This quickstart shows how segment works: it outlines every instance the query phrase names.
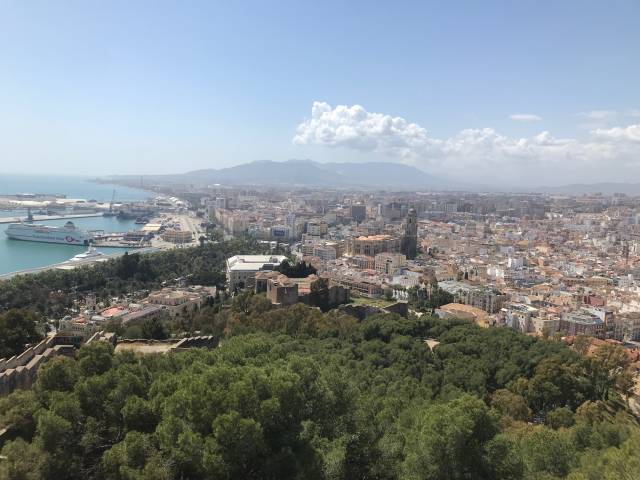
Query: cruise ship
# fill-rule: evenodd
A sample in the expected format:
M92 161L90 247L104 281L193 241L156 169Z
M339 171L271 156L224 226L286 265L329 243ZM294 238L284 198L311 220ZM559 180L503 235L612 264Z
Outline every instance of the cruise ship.
M98 251L93 247L90 246L86 252L78 254L72 257L70 261L78 262L82 262L92 260L96 260L105 256L104 254Z
M94 238L91 234L76 227L70 220L64 226L60 227L49 226L32 223L15 223L9 224L5 232L7 236L11 239L35 242L88 246Z

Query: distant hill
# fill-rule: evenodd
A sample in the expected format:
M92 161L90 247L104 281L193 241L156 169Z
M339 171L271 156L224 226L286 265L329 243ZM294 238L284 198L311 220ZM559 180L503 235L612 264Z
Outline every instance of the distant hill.
M321 163L308 160L292 160L281 162L261 160L221 169L204 169L181 174L144 176L145 181L167 183L246 185L289 185L294 186L337 187L387 188L402 189L438 189L447 188L443 181L439 180L417 168L401 164L380 162L352 163ZM108 179L123 183L140 181L138 176L112 176Z

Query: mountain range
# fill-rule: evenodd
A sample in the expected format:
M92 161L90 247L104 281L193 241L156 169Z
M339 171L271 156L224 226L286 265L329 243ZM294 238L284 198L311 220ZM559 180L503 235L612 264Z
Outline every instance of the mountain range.
M176 174L162 175L144 175L144 182L164 185L197 185L270 186L346 188L429 191L439 191L454 190L476 192L520 192L579 195L595 193L606 195L621 193L632 195L640 195L640 183L613 183L573 184L557 186L517 187L506 185L486 185L462 183L433 176L415 167L399 163L383 162L372 162L358 163L338 162L322 163L309 160L291 160L279 162L268 160L260 160L220 169L210 168ZM113 175L99 180L138 187L141 176L126 175Z
M170 175L144 175L145 182L204 185L220 184L231 185L280 185L347 188L348 187L401 189L409 190L429 190L445 188L444 182L417 168L408 165L386 162L346 163L321 163L308 160L290 160L282 162L261 160L221 169L205 169ZM110 176L109 179L121 183L140 180L138 176Z

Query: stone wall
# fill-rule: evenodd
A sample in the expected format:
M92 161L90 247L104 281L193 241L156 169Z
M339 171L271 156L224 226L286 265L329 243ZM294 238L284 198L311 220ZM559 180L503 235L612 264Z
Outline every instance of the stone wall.
M55 336L43 340L33 347L28 348L18 356L14 356L8 359L0 359L0 395L6 395L18 388L29 388L35 380L37 372L40 366L49 359L61 354L70 356L74 356L74 345L68 345L60 344L60 339Z
M408 306L407 302L398 302L386 307L381 307L370 305L356 305L350 304L340 305L337 309L347 314L355 317L360 320L363 320L369 316L381 313L394 313L407 318L408 312Z
M23 389L30 388L35 381L37 372L40 366L49 359L59 355L74 356L76 347L76 338L63 335L57 335L43 340L33 347L27 349L19 355L6 359L0 359L0 395L6 395L19 388ZM140 352L155 352L159 353L177 351L192 348L215 348L218 344L218 338L211 336L200 336L181 339L172 339L163 341L153 340L118 340L113 333L96 332L87 342L104 341L119 345L128 350L127 346L137 347ZM135 348L128 348L135 351Z
M127 350L136 353L146 354L157 353L161 354L193 348L215 348L218 344L218 338L213 336L198 336L179 339L154 340L152 339L118 339L116 346L116 353Z

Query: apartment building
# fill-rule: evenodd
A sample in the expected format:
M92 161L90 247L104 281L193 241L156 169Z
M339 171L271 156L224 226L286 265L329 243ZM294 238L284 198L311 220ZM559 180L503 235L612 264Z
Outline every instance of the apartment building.
M226 264L227 283L230 292L253 284L256 273L260 271L271 270L276 270L286 258L284 255L238 255L228 258Z
M396 275L400 272L402 268L406 266L407 263L405 255L400 253L380 253L375 256L374 264L375 270L382 274L391 276Z
M605 335L605 322L598 316L585 310L580 310L566 313L561 317L559 327L561 331L570 336L583 335L592 336L598 338L604 339Z
M507 296L503 294L494 287L486 285L472 285L467 283L456 281L439 282L439 287L453 295L455 302L473 306L484 310L489 313L497 313L502 307L503 303L507 300Z

